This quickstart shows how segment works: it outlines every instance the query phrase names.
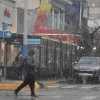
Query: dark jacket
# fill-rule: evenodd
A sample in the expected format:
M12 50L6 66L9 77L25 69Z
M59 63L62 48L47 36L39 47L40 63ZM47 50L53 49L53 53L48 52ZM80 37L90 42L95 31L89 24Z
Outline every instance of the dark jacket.
M33 78L31 77L35 78L35 70L36 66L35 66L33 57L29 56L26 58L22 58L24 59L20 61L22 61L20 64L20 70L22 70L24 77L25 79L26 77Z

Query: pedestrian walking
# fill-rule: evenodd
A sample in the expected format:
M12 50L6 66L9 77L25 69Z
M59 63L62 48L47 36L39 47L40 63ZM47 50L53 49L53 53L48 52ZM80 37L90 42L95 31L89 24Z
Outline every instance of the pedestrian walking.
M31 93L31 97L32 96L36 97L35 90L35 67L36 67L34 63L34 57L33 59L34 53L34 51L33 50L29 50L28 55L26 58L21 57L20 62L20 69L22 69L23 70L24 78L23 82L16 88L14 92L16 96L18 94L20 90L21 90L27 85L29 85Z

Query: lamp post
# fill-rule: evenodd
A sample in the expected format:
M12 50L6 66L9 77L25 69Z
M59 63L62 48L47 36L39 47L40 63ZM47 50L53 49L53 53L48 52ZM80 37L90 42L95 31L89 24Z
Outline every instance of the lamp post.
M27 10L34 10L38 8L39 8L41 1L37 0L35 1L33 2L33 0L24 0L24 28L23 41L23 55L26 56L27 56L28 47L27 49L28 41L28 24L31 24L29 23L28 22L29 14L28 16L29 11ZM39 2L35 2L37 1ZM35 4L36 3L36 6Z
M82 25L82 0L80 0L80 9L79 22L79 27L81 31Z
M27 16L28 12L27 10L28 0L24 0L24 27L23 40L23 55L26 56L27 56L27 37L28 33L27 35L28 31L27 27L28 21L27 23L28 19L28 14Z

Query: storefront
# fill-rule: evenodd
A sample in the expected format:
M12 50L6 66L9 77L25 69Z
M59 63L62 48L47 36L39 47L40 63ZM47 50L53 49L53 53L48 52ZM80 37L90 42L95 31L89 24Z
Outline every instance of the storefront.
M14 46L10 43L11 35L16 32L16 23L17 25L16 21L17 23L16 14L15 2L12 0L1 0L0 5L0 65L5 66L5 65L9 66L8 65L10 66L12 62L14 53L12 53L17 51L15 50L14 52L15 47L14 49Z
M18 38L17 36L16 39L14 38L12 34L14 34L8 31L0 31L0 65L5 66L11 66L13 62L15 57L16 57L17 52L20 50L20 46L21 44L19 39Z
M71 23L66 25L68 25L68 27L64 26L66 22L66 17L65 12L66 14L65 10L58 7L54 5L51 6L51 5L49 1L48 3L50 6L51 7L47 10L48 9L42 9L42 7L40 7L41 8L37 10L37 17L34 26L34 30L32 34L36 36L41 36L41 42L39 50L39 62L40 72L41 76L49 78L54 77L52 78L57 77L55 78L63 76L63 71L68 68L70 68L70 73L72 73L72 62L75 60L76 56L77 49L76 49L80 40L80 36L75 34L73 28L69 32L68 28L70 28L72 21L70 19ZM75 23L74 26L75 28ZM42 4L40 5L42 6ZM43 69L43 73L42 71Z
M64 73L64 71L69 69L71 71L69 72L71 76L71 74L73 70L72 69L72 64L76 59L77 61L78 56L78 52L77 48L79 44L78 44L80 40L80 36L78 36L70 34L65 35L64 36L59 34L56 35L58 36L54 35L49 36L45 34L44 37L42 34L41 39L41 44L36 47L36 48L38 52L36 53L37 57L35 57L37 62L38 65L40 69L39 75L40 73L40 77L45 78L53 78L62 77Z

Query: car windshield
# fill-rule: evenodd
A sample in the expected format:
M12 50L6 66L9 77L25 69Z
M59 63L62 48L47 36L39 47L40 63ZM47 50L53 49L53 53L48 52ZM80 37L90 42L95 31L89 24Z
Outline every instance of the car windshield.
M97 64L97 59L95 58L82 58L81 60L80 58L79 64Z

